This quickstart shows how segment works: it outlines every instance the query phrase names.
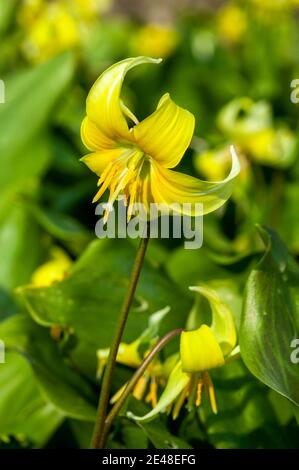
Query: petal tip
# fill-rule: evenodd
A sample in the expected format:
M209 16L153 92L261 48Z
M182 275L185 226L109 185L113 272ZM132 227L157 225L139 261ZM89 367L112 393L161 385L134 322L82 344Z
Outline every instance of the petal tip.
M239 173L241 169L239 159L234 145L230 145L230 151L232 158L232 169L231 171L235 176Z

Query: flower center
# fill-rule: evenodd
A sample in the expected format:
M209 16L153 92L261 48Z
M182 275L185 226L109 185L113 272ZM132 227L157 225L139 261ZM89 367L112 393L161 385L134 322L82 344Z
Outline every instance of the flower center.
M110 192L108 200L108 207L104 216L104 222L106 222L109 214L115 201L120 194L124 195L124 201L126 206L128 206L128 221L131 218L135 203L141 202L146 203L148 194L149 172L149 161L150 157L137 147L133 147L125 150L122 154L112 162L110 162L102 173L98 182L99 190L93 200L95 203L109 187Z

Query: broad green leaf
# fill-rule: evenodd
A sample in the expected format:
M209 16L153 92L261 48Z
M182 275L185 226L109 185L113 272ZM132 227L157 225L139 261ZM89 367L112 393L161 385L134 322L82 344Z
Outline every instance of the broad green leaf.
M28 209L28 211L42 227L46 231L54 237L68 244L72 248L75 253L83 249L91 239L91 235L79 221L68 215L60 212L47 209L41 207L32 201L26 201L25 205Z
M0 276L0 286L5 289L9 290L14 288L29 281L32 271L37 267L42 255L42 249L40 237L40 231L37 225L26 209L20 204L16 203L10 209L5 219L0 222L0 244L2 248L1 253Z
M59 325L63 327L71 327L75 337L79 339L78 346L73 352L72 358L80 363L84 371L88 371L95 378L96 362L96 351L110 346L120 308L126 293L135 253L130 243L124 240L98 240L91 243L81 257L73 266L68 278L47 288L34 288L26 286L18 290L34 320L44 326L50 326ZM133 304L122 341L128 343L138 338L147 325L149 315L168 306L171 310L163 321L160 331L161 336L170 330L184 325L186 317L190 308L190 301L165 275L145 261ZM173 342L168 349L174 349Z
M146 423L142 423L138 423L138 425L145 433L156 449L188 449L192 448L185 440L179 437L175 436L168 430L166 426L162 427L160 422L155 422Z
M26 358L31 366L37 381L43 394L54 406L61 414L80 420L89 421L93 421L95 417L95 408L93 404L97 401L94 392L90 386L66 361L54 340L51 339L49 330L40 327L33 322L29 316L23 315L14 315L0 324L0 337L4 341L7 350L16 351Z
M272 230L260 227L259 231L267 248L263 258L250 275L247 284L240 333L240 344L242 357L249 370L261 381L299 406L299 364L291 360L292 349L291 345L293 340L299 337L299 298L298 294L299 276L299 269L297 264L288 253L284 244Z
M212 280L233 279L236 284L242 286L245 281L246 272L252 260L252 256L239 257L241 256L226 257L212 253L204 247L199 250L187 250L183 248L179 248L171 253L165 264L165 268L169 276L179 285L186 289L190 286L195 285L204 281L206 283Z
M4 218L18 199L22 200L24 196L28 197L36 194L37 191L38 179L45 171L48 168L51 157L50 146L50 140L48 134L42 133L27 144L22 151L22 158L14 165L13 172L13 178L8 187L4 186L1 196L0 205L0 220ZM1 167L1 156L0 158L0 169Z
M12 77L5 77L6 89L6 102L1 105L0 114L0 183L2 189L17 180L15 174L19 164L25 169L21 179L26 180L32 168L32 155L28 154L25 159L24 149L37 137L45 125L55 104L62 95L71 80L74 68L73 56L64 53L48 62ZM38 158L34 164L39 165Z
M182 438L173 434L168 428L165 422L158 418L154 421L148 422L136 422L139 428L143 431L150 441L155 448L160 449L188 449L192 448L189 443ZM141 402L131 397L128 405L131 412L135 415L143 415L147 413L148 408ZM120 420L125 422L123 418Z
M15 352L7 352L5 358L6 362L0 365L0 435L15 436L20 436L32 445L42 447L61 423L64 417L51 403L46 401L42 395L36 383L33 372L25 359Z
M118 438L117 447L122 446L127 449L148 449L148 440L147 435L142 428L131 422L127 420L122 420L122 425L120 431L120 436Z

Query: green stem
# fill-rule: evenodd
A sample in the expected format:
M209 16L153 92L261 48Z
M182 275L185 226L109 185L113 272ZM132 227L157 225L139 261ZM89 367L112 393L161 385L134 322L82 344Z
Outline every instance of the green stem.
M96 419L93 435L91 443L91 448L98 449L103 448L103 435L105 423L107 407L108 407L113 372L120 343L130 309L134 296L141 270L143 263L145 254L149 239L147 232L143 238L141 238L140 244L136 256L130 280L126 297L121 310L114 337L112 341L103 379L100 395Z
M182 332L182 329L175 329L167 334L160 340L146 357L143 362L140 366L136 371L130 380L127 384L122 394L111 410L107 417L105 421L103 444L105 445L109 431L114 420L119 413L125 402L133 390L138 381L142 376L146 370L149 365L160 350L171 340Z

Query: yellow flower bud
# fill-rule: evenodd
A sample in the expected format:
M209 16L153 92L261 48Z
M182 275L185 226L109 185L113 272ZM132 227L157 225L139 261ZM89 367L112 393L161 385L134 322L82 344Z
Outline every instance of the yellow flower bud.
M200 372L224 365L224 357L221 349L211 328L206 325L202 325L199 329L192 331L186 331L182 332L180 342L180 352L183 372L193 373L194 372Z
M66 253L58 247L53 247L51 254L51 259L47 262L38 267L34 272L31 278L31 284L35 287L45 287L49 286L55 282L62 281L70 267L71 267L72 261Z

